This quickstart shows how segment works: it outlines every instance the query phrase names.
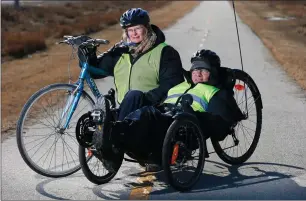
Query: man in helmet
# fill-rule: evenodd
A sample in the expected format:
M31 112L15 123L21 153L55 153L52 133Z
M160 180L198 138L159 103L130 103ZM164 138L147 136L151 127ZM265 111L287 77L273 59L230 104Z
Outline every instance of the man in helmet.
M172 46L165 44L165 35L156 25L150 24L150 18L147 11L140 8L132 8L124 12L120 19L120 24L123 30L122 40L106 52L97 57L94 55L90 60L91 65L103 70L109 75L114 77L114 81L117 92L117 102L120 104L118 120L122 120L131 112L145 105L155 105L159 104L166 98L167 92L170 88L178 84L184 80L181 60L178 52ZM102 78L106 75L95 75L94 70L90 70L93 78Z
M161 155L155 153L161 153L163 141L167 130L172 122L172 118L164 114L165 108L175 104L182 95L187 94L191 95L193 99L190 111L195 114L202 124L200 126L206 135L209 134L212 136L204 136L217 139L221 139L227 135L231 126L242 118L242 114L233 96L225 90L221 90L217 87L220 83L219 77L220 59L216 53L209 50L200 50L195 53L191 59L191 66L190 70L186 76L186 80L170 89L167 97L163 104L164 107L158 107L158 108L150 106L143 107L128 115L123 121L115 122L112 128L111 136L112 142L120 146L124 146L126 150L134 153L145 154L152 153L151 158L158 164L149 166L146 171L152 171L160 169Z

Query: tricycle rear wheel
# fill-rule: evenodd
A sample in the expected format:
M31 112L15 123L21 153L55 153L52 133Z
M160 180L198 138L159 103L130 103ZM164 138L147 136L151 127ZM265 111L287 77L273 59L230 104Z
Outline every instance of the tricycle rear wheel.
M225 162L229 164L236 165L241 164L248 160L251 157L255 150L259 141L262 125L262 103L261 96L257 87L255 83L251 77L245 72L240 70L235 69L233 72L235 77L234 92L234 96L237 103L242 112L245 114L246 118L238 122L234 129L234 132L221 141L211 139L212 144L218 156Z

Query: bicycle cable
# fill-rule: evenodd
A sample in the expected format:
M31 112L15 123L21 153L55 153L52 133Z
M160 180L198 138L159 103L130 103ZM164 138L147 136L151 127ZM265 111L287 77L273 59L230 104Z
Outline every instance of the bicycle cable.
M74 51L75 49L73 45L72 48L72 52L71 53L69 62L68 67L68 74L69 84L71 84L72 80L71 72L70 68L72 60L75 58L74 55Z

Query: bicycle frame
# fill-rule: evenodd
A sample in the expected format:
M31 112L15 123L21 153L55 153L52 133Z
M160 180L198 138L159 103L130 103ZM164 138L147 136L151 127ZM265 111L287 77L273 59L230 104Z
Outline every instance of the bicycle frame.
M76 109L84 89L84 82L85 80L94 95L96 99L96 100L102 95L97 87L96 83L95 82L91 77L88 72L89 67L90 68L89 64L86 61L85 63L81 63L82 68L80 73L79 78L76 84L77 85L76 89L72 92L67 102L64 110L61 117L61 121L64 118L67 113L68 112L65 124L64 125L61 129L65 130L68 126L75 110ZM69 108L70 108L69 113L68 110Z

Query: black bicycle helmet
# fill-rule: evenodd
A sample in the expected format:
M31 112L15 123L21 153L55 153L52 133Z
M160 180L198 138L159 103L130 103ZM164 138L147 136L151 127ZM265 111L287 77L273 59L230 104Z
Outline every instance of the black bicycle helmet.
M218 69L220 68L221 64L221 62L219 56L214 52L210 50L203 49L196 52L195 52L191 58L191 63L192 65L190 71L192 71L196 69L206 69L210 71L210 78L208 84L215 85L218 81Z
M193 64L191 68L191 70L198 68L201 68L201 66L200 65L196 65L194 64L201 63L196 61L201 61L207 63L202 68L205 68L209 70L209 69L214 68L218 68L221 66L221 62L219 56L214 52L210 50L203 49L201 50L197 50L199 51L195 52L191 58L191 63Z
M138 25L140 24L145 25L149 24L150 20L148 13L146 10L139 8L132 8L123 13L123 14L120 18L120 24L123 29L124 29L128 27Z

